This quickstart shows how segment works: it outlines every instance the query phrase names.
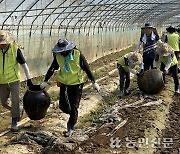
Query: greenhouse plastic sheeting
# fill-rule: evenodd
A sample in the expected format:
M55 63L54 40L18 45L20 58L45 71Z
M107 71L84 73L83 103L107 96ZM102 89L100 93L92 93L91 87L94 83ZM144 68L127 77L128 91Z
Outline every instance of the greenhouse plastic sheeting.
M33 76L44 75L52 60L52 55L51 50L52 48L59 38L67 38L75 42L78 48L86 55L89 62L110 53L131 45L137 42L140 32L140 27L144 26L144 23L148 22L155 26L161 30L170 25L178 26L180 19L180 0L102 0L18 0L14 1L10 0L0 0L0 11L1 15L0 17L1 29L10 31L16 38L18 43L24 47L23 53L25 56L32 72Z

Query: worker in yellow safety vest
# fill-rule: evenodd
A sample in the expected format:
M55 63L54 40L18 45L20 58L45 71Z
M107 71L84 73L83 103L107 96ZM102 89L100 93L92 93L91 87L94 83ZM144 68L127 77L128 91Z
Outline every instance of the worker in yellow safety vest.
M99 85L95 82L95 78L93 76L91 72L88 64L83 54L76 47L74 43L66 39L60 39L57 44L56 44L52 50L52 51L54 55L54 59L51 65L46 74L45 79L40 86L42 89L46 87L48 85L48 81L52 75L53 75L54 71L59 69L57 77L57 81L58 85L60 88L60 93L59 108L65 113L70 115L69 119L67 123L67 131L65 134L66 137L71 137L74 131L74 127L77 121L78 115L78 109L81 98L83 86L84 84L83 71L85 71L88 77L91 81L93 85L94 88L98 91L100 90Z
M21 65L25 73L27 80L27 84L29 87L33 86L30 76L29 69L24 58L19 46L15 43L15 39L13 37L9 32L4 30L0 30L0 80L0 101L2 105L2 106L11 111L12 121L11 126L11 130L14 131L18 131L17 123L20 119L22 115L23 111L23 107L19 105L20 101L19 95L20 85L20 75L19 64ZM10 104L9 106L8 99L11 95L11 106Z
M178 62L176 57L174 53L174 49L169 45L166 43L159 43L161 42L157 43L157 47L156 51L159 56L157 57L159 57L156 62L156 65L159 61L161 64L160 69L163 73L163 78L165 83L166 83L165 80L165 75L167 74L168 70L169 70L172 75L174 81L175 87L174 86L175 94L180 94L179 80L178 73Z
M130 83L130 72L138 76L142 75L143 71L144 71L144 67L142 55L139 53L133 52L129 52L131 53L128 53L124 55L118 59L117 66L119 73L120 81L119 79L120 91L120 97L121 99L124 95L128 95L129 94L129 90L128 90ZM134 69L137 64L140 68L141 70L139 73L138 71Z
M168 32L166 36L165 37L165 42L169 44L173 49L175 53L176 58L178 59L179 57L179 51L180 53L179 48L179 41L180 37L179 36L176 32L176 29L174 27L170 26L167 28L166 27L167 32Z

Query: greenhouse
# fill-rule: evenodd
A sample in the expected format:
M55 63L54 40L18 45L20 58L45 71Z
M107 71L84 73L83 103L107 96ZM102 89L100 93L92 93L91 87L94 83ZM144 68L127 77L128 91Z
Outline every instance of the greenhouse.
M0 28L0 48L2 52L0 55L0 104L0 124L4 126L0 130L0 153L46 153L50 154L59 153L93 153L146 154L176 154L180 153L180 122L179 118L180 112L180 74L180 49L180 0L12 0L0 0ZM19 67L20 95L19 102L25 106L22 108L23 114L23 120L16 125L20 128L16 134L11 132L13 123L13 115L17 111L8 111L6 102L13 102L13 94L6 92L6 89L11 89L10 82L4 76L4 71L8 66L15 65L12 59L14 55L12 50L17 48L17 54L22 54L22 58L16 58L18 63L23 66ZM45 111L43 118L37 119L30 118L29 111L33 116L35 108L28 104L29 112L24 103L27 98L29 103L35 101L29 96L25 98L28 90L33 91L28 84L33 84L39 88L37 91L46 92L40 96L47 94L46 101L49 101L47 112ZM64 101L68 102L71 98L75 102L81 99L80 108L78 104L74 104L75 112L79 117L75 119L77 130L73 128L74 133L72 138L64 137L62 132L67 128L69 132L70 118L63 115L63 112L73 116L68 111L64 111L60 105ZM3 31L13 39L15 45L11 51L13 56L6 54L10 47L3 49L4 41L5 41ZM144 52L149 53L153 47L153 64L146 59ZM78 85L77 89L68 93L68 87ZM68 56L57 54L68 51ZM152 30L149 37L146 28ZM1 89L6 83L9 88ZM168 58L164 60L166 52L168 52ZM4 57L8 56L10 60L6 61ZM44 104L43 103L38 106L42 109ZM136 63L131 63L130 59L136 61ZM64 89L65 97L61 96ZM69 69L72 74L68 77ZM148 39L152 39L149 46ZM68 49L63 50L65 44ZM148 64L151 69L146 70ZM16 71L16 66L11 67ZM20 106L17 113L21 112ZM72 60L78 60L72 64ZM82 69L78 73L76 69ZM58 72L65 70L62 74ZM131 71L131 66L135 67ZM71 104L70 105L70 111L72 111ZM148 74L149 70L153 72ZM31 80L32 83L26 83ZM123 90L122 85L126 87ZM10 120L12 115L12 124ZM62 59L63 56L68 58ZM140 58L136 55L139 54Z
M24 47L25 56L28 57L29 65L36 65L31 67L36 68L33 73L35 76L44 74L48 66L50 53L52 46L56 43L59 38L67 38L75 42L78 47L86 54L90 62L102 56L133 44L137 42L137 38L139 34L140 28L142 26L147 22L149 22L158 28L161 32L166 27L170 25L178 26L179 22L179 9L180 5L178 0L151 0L147 1L139 0L135 1L125 0L74 0L66 0L62 1L52 0L48 1L44 0L19 0L15 1L5 0L1 0L1 29L8 30L17 37L17 42ZM34 58L38 58L35 64ZM39 66L43 66L40 70Z

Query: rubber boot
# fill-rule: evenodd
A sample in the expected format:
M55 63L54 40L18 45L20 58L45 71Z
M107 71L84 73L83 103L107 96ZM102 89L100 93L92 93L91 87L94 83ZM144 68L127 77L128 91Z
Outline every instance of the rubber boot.
M175 94L180 94L180 86L176 86L175 89Z
M20 117L18 118L18 122L21 120L24 112L24 110L23 106L20 106Z
M74 131L74 125L69 123L67 123L67 133L64 135L67 137L71 137Z
M119 96L119 98L122 98L124 96L124 92L122 91L120 91Z
M12 117L11 130L13 132L14 132L18 131L17 122L19 118L17 117Z
M129 91L128 88L124 90L124 94L127 95L129 95Z

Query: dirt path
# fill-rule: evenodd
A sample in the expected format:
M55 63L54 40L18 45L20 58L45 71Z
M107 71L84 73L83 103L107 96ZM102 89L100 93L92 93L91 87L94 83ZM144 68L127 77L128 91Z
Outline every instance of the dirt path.
M132 94L130 98L128 97L122 100L114 100L116 103L116 110L118 107L118 113L120 114L121 122L114 123L104 127L99 128L98 131L93 132L90 139L82 143L79 148L82 153L108 153L131 154L159 154L164 152L164 154L177 154L179 149L179 122L178 116L180 112L179 111L178 105L180 102L180 97L173 95L172 91L167 90L163 91L159 94L154 96L145 96L140 99L140 95L133 90L134 94ZM124 120L128 121L122 126L113 134L113 130ZM173 89L172 85L167 85L167 89ZM169 82L173 82L170 79ZM110 97L116 97L115 95ZM176 111L174 110L176 106Z
M83 94L79 111L79 118L75 133L72 138L64 138L63 133L66 129L66 123L68 116L60 111L58 107L58 89L54 86L48 89L48 91L54 99L52 102L47 114L44 119L37 121L30 121L21 126L20 132L16 134L10 133L0 137L0 153L46 153L50 154L57 153L104 153L108 154L112 153L127 154L178 154L180 146L179 144L180 124L179 116L180 112L180 96L174 96L172 91L173 87L172 77L168 76L168 84L166 85L166 89L157 95L146 95L142 96L137 87L136 78L133 79L130 86L131 94L119 100L117 86L118 88L119 79L116 67L116 58L132 49L124 50L118 53L115 53L100 59L91 64L91 69L96 70L95 74L98 79L98 82L101 86L101 91L97 94L87 82ZM55 137L56 139L51 146L38 144L31 140L22 140L20 136L27 131L37 133L42 132L51 137ZM6 113L1 117L3 123L6 123L6 127L11 123L7 118L8 113ZM4 128L0 128L1 132Z

